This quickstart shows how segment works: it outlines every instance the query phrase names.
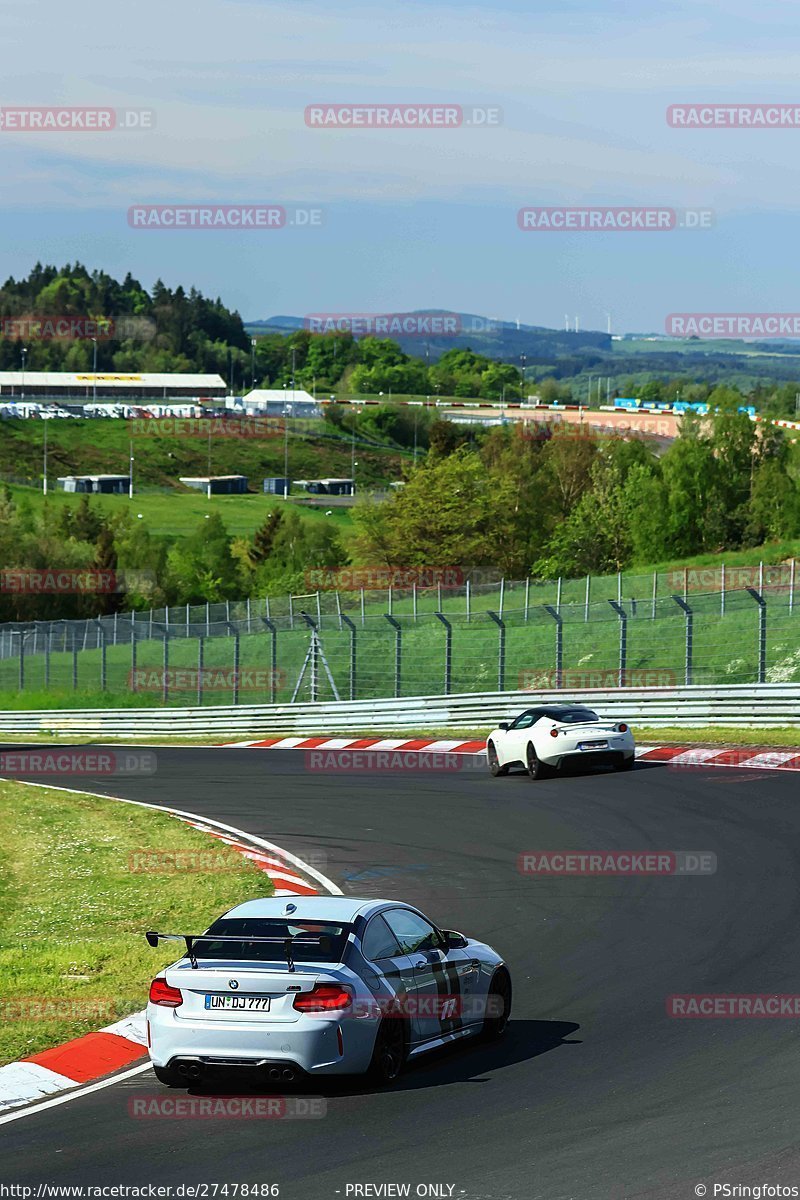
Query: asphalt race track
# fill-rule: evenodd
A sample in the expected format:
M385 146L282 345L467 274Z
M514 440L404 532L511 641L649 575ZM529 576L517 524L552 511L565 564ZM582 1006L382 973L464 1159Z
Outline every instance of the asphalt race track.
M197 812L267 838L299 855L327 853L325 872L349 894L406 898L443 925L471 933L494 944L509 961L515 987L513 1018L505 1039L493 1046L459 1048L409 1070L390 1091L315 1082L313 1094L326 1096L328 1113L322 1120L134 1120L126 1107L131 1095L167 1094L148 1072L0 1127L0 1181L28 1184L277 1183L283 1199L334 1200L356 1184L432 1184L454 1185L451 1195L472 1200L695 1195L695 1185L766 1183L799 1184L800 1042L795 1019L677 1020L666 1015L666 996L675 993L796 993L800 966L800 800L797 774L733 769L684 770L640 763L631 773L580 775L534 783L523 775L494 780L483 771L381 774L308 772L298 751L158 748L158 774L127 782L85 780L84 787ZM518 854L547 850L711 850L719 860L716 874L697 877L535 879L518 872Z

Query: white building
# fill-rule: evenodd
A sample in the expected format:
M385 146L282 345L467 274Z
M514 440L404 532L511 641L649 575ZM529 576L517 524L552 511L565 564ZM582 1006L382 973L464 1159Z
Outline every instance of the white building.
M226 399L226 407L248 414L274 415L278 416L285 415L296 417L320 417L321 407L318 401L304 389L287 387L278 389L255 389L241 397L230 398Z
M0 371L0 394L5 398L18 397L28 399L47 397L73 398L77 400L92 400L96 398L131 399L142 401L175 397L196 398L222 398L226 392L226 385L219 374L196 373L46 372L16 370L12 371Z

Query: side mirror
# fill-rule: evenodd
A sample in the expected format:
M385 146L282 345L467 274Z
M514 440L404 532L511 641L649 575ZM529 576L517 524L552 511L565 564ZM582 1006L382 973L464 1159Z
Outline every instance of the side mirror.
M500 724L499 722L498 728L502 730L508 730L509 728L509 723L505 722L501 722Z
M467 940L465 936L457 931L447 930L441 931L446 950L467 948Z

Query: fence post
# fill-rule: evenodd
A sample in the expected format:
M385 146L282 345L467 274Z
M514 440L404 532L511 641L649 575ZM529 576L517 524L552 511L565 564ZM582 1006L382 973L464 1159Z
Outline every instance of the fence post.
M164 611L165 613L164 622L168 632L169 630L170 617L169 614L169 606L167 605Z
M270 702L274 704L276 699L276 668L277 646L277 629L275 625L269 617L262 617L261 620L270 631L271 641L271 659L270 682Z
M584 622L588 622L589 618L590 595L591 585L591 576L587 573L585 584Z
M504 607L504 602L505 580L503 575L500 582L500 590L499 605L498 612L501 618L502 618Z
M206 605L206 636L210 636L210 604L207 600Z
M131 647L130 688L132 692L137 692L137 646L135 625L133 625L131 631Z
M71 646L72 652L72 669L73 691L77 691L78 685L78 656L77 631L73 625L72 630Z
M107 689L107 667L106 638L105 631L99 618L97 619L98 635L100 646L100 690L104 693Z
M387 590L387 605L390 615L393 611L393 588L390 583Z
M556 608L550 605L543 605L544 610L553 618L556 623L556 641L555 664L555 683L556 689L560 689L562 685L563 671L563 622L559 612Z
M361 622L362 628L365 623L365 595L363 585L360 589L360 602Z
M619 666L618 687L625 687L627 660L627 615L625 611L619 603L614 601L609 600L609 603L620 618Z
M759 663L758 670L758 683L766 683L766 658L767 636L767 603L760 591L748 586L746 590L759 606L759 614L758 659Z
M321 628L322 622L322 617L320 595L320 591L317 589L316 596L317 622L318 627Z
M240 634L238 629L229 619L226 623L230 633L234 639L233 672L232 702L234 706L238 705L239 701L240 669Z
M505 624L495 611L488 610L487 615L497 624L498 628L498 691L503 692L505 688Z
M530 576L526 577L525 586L524 615L524 619L526 623L528 622L529 612Z
M247 631L249 635L252 632L251 623L251 599L248 595L246 603L246 609Z
M686 618L685 643L685 683L688 687L692 684L693 668L693 610L684 599L677 595L673 595L671 599L684 611Z
M190 618L190 606L188 602L186 605L185 622L186 630L185 635L188 639L189 636ZM248 600L248 607L249 605L249 598Z
M114 614L113 629L113 643L116 647L117 643L117 632L118 614L115 610Z
M726 572L725 565L723 562L721 565L721 582L720 605L720 615L724 617L725 609Z
M652 604L651 619L656 619L657 602L658 573L654 570L653 575L653 581Z
M350 633L349 638L350 642L349 651L349 700L356 700L356 627L352 620L345 614L340 612L340 620L345 622L349 629Z
M417 620L417 585L415 581L412 585L412 605L413 617L415 624Z
M399 698L401 693L402 642L402 630L400 624L392 615L387 613L385 617L395 630L395 698Z
M50 682L50 666L51 644L51 628L49 625L45 633L45 645L44 680L45 688L49 688Z
M763 596L764 577L764 564L762 559L759 564L759 584L758 591L761 596Z
M198 707L203 705L204 681L204 639L202 635L198 637L197 676L197 703Z
M621 571L617 571L617 603L621 605L622 599L622 575Z
M169 668L169 638L168 625L165 625L162 649L163 650L162 663L162 701L166 705L169 698L169 680L168 676Z
M338 621L338 627L341 632L342 626L342 616L340 594L338 588L335 592L336 602Z
M452 625L445 617L443 613L440 611L434 614L439 621L445 626L446 633L445 646L445 667L444 694L449 695L451 691L452 661Z
M24 691L25 683L25 631L21 630L19 633L20 640L19 657L18 682L18 687L19 691Z
M441 582L440 578L437 582L437 608L440 612L442 608L442 589Z
M465 595L466 617L468 623L471 622L471 587L469 577L466 581L465 590Z
M790 614L793 610L793 606L795 585L795 565L796 561L793 555L791 560L790 573L789 608Z

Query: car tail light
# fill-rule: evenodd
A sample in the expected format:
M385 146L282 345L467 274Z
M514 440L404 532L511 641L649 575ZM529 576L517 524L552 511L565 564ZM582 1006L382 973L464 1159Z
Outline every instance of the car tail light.
M618 728L618 731L623 733L627 731L628 730L628 726L624 723L620 723L617 728Z
M550 730L550 736L553 737L557 737L559 731L555 727Z
M350 990L338 984L318 984L309 992L296 994L293 1001L293 1007L300 1012L312 1013L339 1010L350 1007L352 1003L352 994Z
M156 1005L173 1008L179 1007L183 1003L182 991L169 985L164 978L157 977L151 983L149 995L149 1001Z

